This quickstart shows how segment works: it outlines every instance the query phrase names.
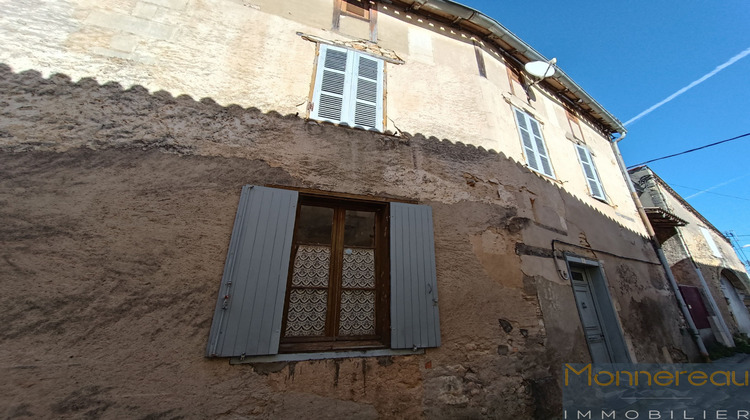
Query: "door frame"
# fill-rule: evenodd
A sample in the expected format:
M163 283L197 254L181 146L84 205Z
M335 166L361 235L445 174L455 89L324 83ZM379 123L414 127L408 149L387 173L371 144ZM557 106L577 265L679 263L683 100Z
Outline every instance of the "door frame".
M625 341L623 330L615 309L601 262L572 254L564 253L568 272L568 276L580 321L583 329L583 323L570 269L585 271L589 288L610 358L612 363L632 363L633 358ZM588 348L589 344L588 339L584 336ZM590 347L589 349L590 356L592 353Z

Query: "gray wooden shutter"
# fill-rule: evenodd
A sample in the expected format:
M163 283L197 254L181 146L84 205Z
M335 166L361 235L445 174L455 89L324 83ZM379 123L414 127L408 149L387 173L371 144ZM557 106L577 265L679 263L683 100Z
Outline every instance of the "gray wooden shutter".
M228 251L207 348L207 357L224 357L277 354L278 350L286 287L298 195L296 191L244 185L242 192Z
M354 101L353 105L354 111L353 119L354 125L382 130L383 70L383 61L365 56L360 54L356 54L356 73L352 77L357 81L354 85L355 93L353 96Z
M440 346L440 335L432 211L429 206L398 203L390 203L390 212L391 318L391 347L395 349L435 347Z
M600 199L605 200L605 196L604 191L590 155L588 149L580 145L576 145L578 156L582 166L583 171L588 183L592 196Z
M345 97L347 89L347 72L348 54L346 50L325 45L321 45L320 49L316 80L313 111L311 117L316 119L329 120L335 122L341 122L344 118L342 114L348 105Z

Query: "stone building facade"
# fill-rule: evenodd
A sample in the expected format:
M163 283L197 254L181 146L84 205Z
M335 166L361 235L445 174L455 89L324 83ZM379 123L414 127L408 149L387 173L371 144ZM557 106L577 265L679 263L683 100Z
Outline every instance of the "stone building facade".
M734 347L732 336L738 334L750 335L750 314L747 306L750 302L747 297L750 292L750 284L746 268L739 259L728 239L704 217L647 166L630 169L631 178L657 232L657 236L666 254L672 271L680 284L682 295L691 306L691 316L706 340Z
M563 362L602 361L674 362L697 358L696 350L620 169L614 137L625 129L562 72L539 83L523 71L523 63L544 58L488 16L450 1L356 2L333 0L164 0L60 1L0 0L0 210L3 222L0 227L0 358L5 380L0 382L0 411L7 417L259 418L300 416L552 418L560 414L560 373ZM327 251L329 273L321 286L302 274L301 254ZM347 285L351 257L370 252L375 261L354 270L373 284ZM310 228L305 206L333 214L326 234ZM259 199L251 191L266 191L295 200L283 206ZM294 295L328 295L322 308L311 299L299 310ZM399 221L399 209L412 209L423 224ZM228 328L224 310L237 311L240 328ZM238 299L261 296L238 286L270 293L253 306ZM246 345L212 345L229 336L236 343L242 328ZM345 309L348 293L360 295L358 310ZM342 325L356 317L358 333L342 333ZM365 226L363 235L347 233L350 226ZM306 319L312 327L293 327L294 319ZM268 271L251 269L255 255ZM259 236L258 249L242 245ZM432 322L429 334L416 320Z

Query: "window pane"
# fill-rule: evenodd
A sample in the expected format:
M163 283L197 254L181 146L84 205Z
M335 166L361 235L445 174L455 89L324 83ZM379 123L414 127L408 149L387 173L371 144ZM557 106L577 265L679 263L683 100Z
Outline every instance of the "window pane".
M374 291L364 290L346 290L342 292L340 320L339 335L345 336L362 335L371 335L375 333L375 295Z
M346 210L345 223L344 246L365 247L374 247L375 229L375 213L370 211L358 211Z
M292 283L292 287L328 287L330 260L330 247L326 246L303 245L299 245L297 251L294 261Z
M325 332L325 325L327 305L327 290L293 289L290 294L289 301L289 308L285 336L289 337L294 336L323 336Z
M332 208L301 205L300 214L297 224L297 235L296 239L298 243L313 244L330 245L334 210Z
M342 284L344 288L375 288L374 249L367 249L345 248L343 258L343 273Z

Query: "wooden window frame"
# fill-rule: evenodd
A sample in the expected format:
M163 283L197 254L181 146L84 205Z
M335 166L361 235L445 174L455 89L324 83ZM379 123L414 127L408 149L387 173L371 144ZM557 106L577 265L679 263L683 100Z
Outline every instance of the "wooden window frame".
M584 141L583 131L579 120L577 116L573 112L567 109L565 111L573 138ZM578 131L580 134L580 136L576 134L575 127L578 127Z
M359 1L355 0L339 0L341 14L363 20L369 22L371 17L371 5L369 0L363 0ZM361 15L357 13L350 10L347 6L352 6L352 8L363 10ZM354 3L359 3L363 5L361 7Z
M510 64L506 64L506 68L509 80L510 90L511 94L521 98L521 93L523 93L524 99L527 95L526 90L527 88L524 80L521 75L520 71ZM514 81L520 85L523 92L517 92L514 86Z
M317 352L335 350L357 350L390 348L390 296L389 229L388 223L389 205L386 203L300 194L296 212L293 240L284 306L279 353ZM317 337L285 337L294 269L294 262L298 248L298 224L302 205L332 208L334 211L331 244L331 263L329 274L325 335ZM346 210L373 211L375 216L375 334L366 336L337 336L342 289L342 271L344 227Z

